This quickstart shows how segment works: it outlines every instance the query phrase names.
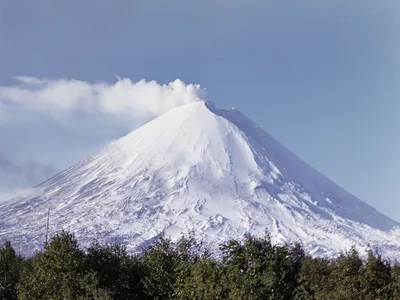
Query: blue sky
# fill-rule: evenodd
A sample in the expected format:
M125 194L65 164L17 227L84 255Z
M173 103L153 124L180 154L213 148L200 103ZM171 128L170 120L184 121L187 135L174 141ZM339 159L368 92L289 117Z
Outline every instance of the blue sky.
M250 1L126 0L34 0L0 0L0 86L4 88L16 85L15 76L55 79L75 79L86 82L106 81L115 84L116 77L129 78L134 82L143 78L166 84L178 78L187 83L199 84L206 89L208 97L220 107L237 107L294 152L348 190L396 220L400 222L400 158L400 97L400 1L345 0L305 0L301 1L277 0ZM31 159L64 167L99 147L108 141L128 132L131 128L111 117L75 111L60 119L29 108L29 104L6 104L0 103L0 142L0 153L13 160Z

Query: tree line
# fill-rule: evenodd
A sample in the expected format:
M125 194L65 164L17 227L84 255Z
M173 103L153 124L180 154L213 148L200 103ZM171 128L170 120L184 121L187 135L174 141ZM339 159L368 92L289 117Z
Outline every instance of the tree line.
M383 258L378 254L371 251L363 258L354 248L334 259L314 258L307 254L299 244L274 245L267 233L263 238L248 236L241 241L231 240L221 244L217 253L211 251L192 236L183 237L176 241L165 238L159 238L139 254L129 255L123 245L115 244L103 245L95 241L88 249L82 249L73 234L64 231L50 238L42 251L29 258L25 258L17 254L9 241L0 248L0 299L24 299L28 300L45 299L89 299L93 300L126 299L264 299L276 300L336 299L344 300L400 299L400 267Z

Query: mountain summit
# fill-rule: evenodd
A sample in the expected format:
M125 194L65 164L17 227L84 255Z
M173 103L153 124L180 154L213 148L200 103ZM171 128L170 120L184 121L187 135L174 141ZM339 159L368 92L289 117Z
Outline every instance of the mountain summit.
M219 110L209 103L200 101L171 110L96 153L38 186L38 194L31 197L13 199L0 204L0 238L13 240L16 248L26 253L33 251L32 245L41 247L45 236L48 210L50 210L50 233L64 229L75 232L78 238L85 244L96 238L106 241L116 241L126 244L132 252L145 246L163 232L173 238L192 230L201 238L213 245L230 238L240 238L247 233L262 235L267 228L275 242L300 241L310 253L319 256L332 256L355 245L361 248L371 247L390 257L400 254L400 235L399 224L380 213L341 188L301 160L237 110Z

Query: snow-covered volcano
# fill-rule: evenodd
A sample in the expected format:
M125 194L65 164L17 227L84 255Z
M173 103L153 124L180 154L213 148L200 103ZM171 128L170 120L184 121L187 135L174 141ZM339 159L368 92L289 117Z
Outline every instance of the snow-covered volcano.
M316 255L332 256L354 244L365 249L369 246L378 249L383 255L391 257L400 254L400 235L399 224L380 213L344 190L308 165L276 141L237 110L219 110L206 102L198 101L172 110L148 123L81 162L73 166L40 185L37 194L31 197L14 199L0 205L0 238L12 240L18 249L26 253L42 245L45 237L48 209L50 209L50 232L67 229L76 233L83 243L88 243L94 238L106 241L116 240L125 244L133 251L138 250L163 232L168 236L179 237L182 232L194 231L196 235L214 245L230 238L242 238L245 233L261 235L268 229L274 241L301 241L307 250Z

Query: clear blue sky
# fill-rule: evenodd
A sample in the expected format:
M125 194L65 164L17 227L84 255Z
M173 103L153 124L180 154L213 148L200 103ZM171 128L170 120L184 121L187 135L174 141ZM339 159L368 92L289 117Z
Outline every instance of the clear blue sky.
M209 96L219 107L237 107L294 152L348 190L396 220L400 221L400 3L396 0L314 0L210 1L170 0L0 0L0 86L12 85L12 76L30 76L42 78L73 78L88 81L115 81L115 76L128 77L135 81L144 78L165 84L177 78L189 83L197 83L206 88ZM32 114L17 114L13 122L0 123L0 153L10 157L29 157L63 166L84 155L110 139L125 133L120 127L84 116L76 116L66 125L45 117Z

